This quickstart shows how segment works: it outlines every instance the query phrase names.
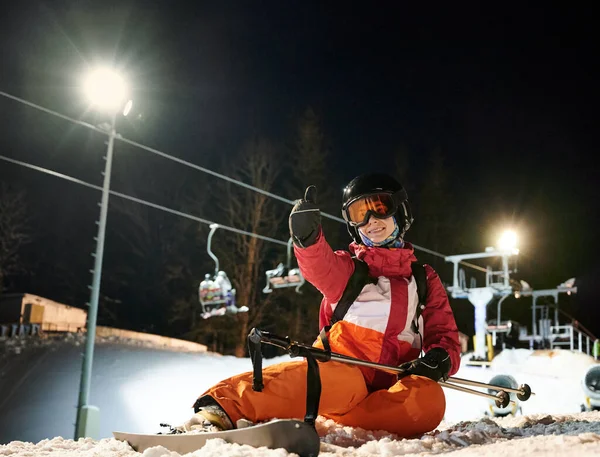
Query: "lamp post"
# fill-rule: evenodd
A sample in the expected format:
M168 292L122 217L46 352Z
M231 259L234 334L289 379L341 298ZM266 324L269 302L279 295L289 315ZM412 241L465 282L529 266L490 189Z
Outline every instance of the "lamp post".
M110 113L110 124L107 132L108 136L106 158L102 191L100 217L98 221L98 230L97 234L93 276L87 322L85 349L83 358L75 428L75 439L83 437L98 438L99 428L99 408L89 404L91 378L100 287L107 215L114 144L116 133L116 119L124 104L127 91L123 79L115 73L106 69L99 69L90 74L85 84L84 89L92 104L102 108ZM127 112L131 107L131 100L126 107Z

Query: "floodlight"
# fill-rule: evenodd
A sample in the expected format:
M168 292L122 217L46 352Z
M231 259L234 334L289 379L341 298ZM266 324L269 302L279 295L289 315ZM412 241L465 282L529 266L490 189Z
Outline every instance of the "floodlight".
M87 77L83 86L85 94L93 104L103 109L111 111L118 111L122 109L126 99L128 90L124 79L114 71L107 68L99 68L92 71Z
M515 232L511 230L506 230L501 236L498 241L498 249L502 251L511 251L516 249L517 245L517 236Z

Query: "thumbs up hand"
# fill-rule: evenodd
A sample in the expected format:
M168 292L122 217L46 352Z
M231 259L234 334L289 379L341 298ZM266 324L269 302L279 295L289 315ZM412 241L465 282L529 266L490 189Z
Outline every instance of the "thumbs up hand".
M311 185L306 188L304 198L303 200L308 203L312 203L312 204L316 205L317 201L317 190L316 186L312 185Z
M305 194L303 199L297 201L292 210L289 217L289 224L290 234L294 243L298 246L305 248L315 243L320 230L321 218L319 209L317 205L317 190L316 186L312 185L306 188Z

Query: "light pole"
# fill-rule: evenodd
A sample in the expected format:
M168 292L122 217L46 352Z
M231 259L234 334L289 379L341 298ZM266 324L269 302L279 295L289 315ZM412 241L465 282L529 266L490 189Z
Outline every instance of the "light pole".
M87 321L85 349L83 358L75 428L75 439L83 437L98 438L99 430L99 408L89 404L91 378L100 287L109 196L114 143L116 135L116 117L123 108L127 92L125 84L121 77L108 69L99 69L90 74L85 84L84 89L91 102L109 112L111 117L108 132L107 150L102 191L100 216L98 224L92 286ZM126 107L127 112L131 107L131 100Z

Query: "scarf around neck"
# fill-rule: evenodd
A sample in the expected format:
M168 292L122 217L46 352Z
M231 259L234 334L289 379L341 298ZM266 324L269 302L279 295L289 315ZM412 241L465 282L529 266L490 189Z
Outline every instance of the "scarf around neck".
M384 240L380 242L375 242L362 233L362 232L359 228L358 231L363 243L367 246L372 247L398 248L402 248L404 245L404 241L399 238L400 230L395 217L393 217L395 227L393 232Z

